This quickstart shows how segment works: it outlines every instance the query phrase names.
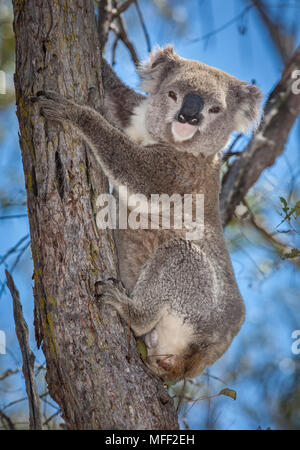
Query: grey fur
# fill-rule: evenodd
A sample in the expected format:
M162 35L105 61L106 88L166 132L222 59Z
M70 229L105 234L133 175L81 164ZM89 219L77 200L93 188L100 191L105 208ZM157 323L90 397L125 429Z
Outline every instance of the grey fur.
M219 152L227 143L231 133L235 130L243 131L258 120L260 92L257 88L219 70L201 63L180 58L171 47L153 50L148 61L140 69L144 88L149 94L149 98L138 94L123 84L105 61L103 71L107 120L89 107L77 105L52 92L42 93L38 98L44 116L49 119L69 122L78 130L89 144L102 168L115 186L126 185L131 192L144 194L149 198L151 194L204 193L205 221L204 238L198 241L186 241L183 230L116 230L115 234L122 282L130 294L117 289L110 280L101 286L103 299L115 307L123 318L128 322L137 336L143 336L148 349L148 366L165 380L177 380L198 375L224 353L239 330L244 320L244 305L237 286L228 252L224 240L219 214ZM175 118L186 93L198 93L204 100L200 128L190 139L177 142L172 131ZM209 113L212 107L222 108L220 113ZM169 91L176 93L177 100L170 98ZM136 133L135 143L129 136ZM139 111L144 111L142 119L138 117ZM134 128L140 122L143 130Z

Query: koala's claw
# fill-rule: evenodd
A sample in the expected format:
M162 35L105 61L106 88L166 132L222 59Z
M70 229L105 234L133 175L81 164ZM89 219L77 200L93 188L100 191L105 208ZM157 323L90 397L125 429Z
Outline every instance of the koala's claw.
M51 90L47 91L41 90L37 92L36 97L44 97L48 99L53 100L60 103L69 103L69 100L65 99L62 95L54 91Z
M39 101L40 100L39 97L44 96L46 96L46 91L41 91L43 90L39 91L38 91L35 96L32 96L28 99L33 103L35 103Z
M100 285L98 286L104 285L108 283L118 287L121 291L125 289L123 284L122 281L110 275L105 274L103 277L104 278L99 278L96 283L96 285Z
M47 96L46 93L46 91L40 90L42 91L38 91L36 95L37 97L42 96Z

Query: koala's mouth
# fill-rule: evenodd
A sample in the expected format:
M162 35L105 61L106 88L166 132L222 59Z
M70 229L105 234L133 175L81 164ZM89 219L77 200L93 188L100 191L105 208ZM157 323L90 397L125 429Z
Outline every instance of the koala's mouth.
M172 122L172 126L171 128L173 137L176 142L182 142L191 139L199 129L199 125L192 125L186 122L187 123L182 123L176 120Z

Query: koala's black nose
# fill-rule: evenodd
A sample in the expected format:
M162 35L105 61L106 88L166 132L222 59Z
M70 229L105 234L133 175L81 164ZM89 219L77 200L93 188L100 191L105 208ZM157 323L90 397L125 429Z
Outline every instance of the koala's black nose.
M203 99L199 95L193 94L187 94L184 98L182 106L178 114L177 119L179 122L184 123L188 122L192 125L196 125L199 124L200 118L200 113L203 108L204 104Z

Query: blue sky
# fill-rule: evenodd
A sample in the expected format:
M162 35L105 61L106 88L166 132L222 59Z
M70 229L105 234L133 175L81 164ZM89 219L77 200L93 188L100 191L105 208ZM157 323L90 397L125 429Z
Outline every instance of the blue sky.
M299 299L299 274L290 263L280 263L279 269L260 278L256 268L262 264L267 265L270 254L263 245L251 244L251 233L246 233L250 244L245 248L236 249L231 255L239 286L246 304L247 316L245 325L227 353L210 369L210 373L221 378L238 392L237 401L222 397L212 400L213 405L218 406L219 416L218 426L226 429L267 427L274 425L270 408L262 402L260 381L251 376L251 367L258 367L270 362L274 364L276 377L269 382L274 391L274 398L287 387L293 374L293 364L288 362L295 359L291 352L291 334L293 329L300 328ZM222 0L211 0L213 23L209 19L209 10L201 9L201 1L177 2L176 14L180 23L180 18L188 18L188 29L181 35L159 17L155 8L148 2L142 2L152 45L173 43L177 52L183 57L200 60L248 81L254 80L267 96L281 76L282 64L273 47L268 34L259 27L254 10L250 10L243 18L210 38L194 42L193 40L221 27L242 12L248 4L244 1ZM300 166L299 137L299 127L294 126L284 153L272 168L266 170L257 185L257 195L269 200L265 218L273 230L280 221L279 211L280 207L279 197L287 195L292 174L296 175ZM24 182L18 140L18 127L14 106L0 113L0 126L3 138L0 142L0 195L5 192L19 201L24 195ZM33 328L32 263L28 248L14 272L15 282L20 291L25 316L30 327L31 346L36 351ZM0 257L29 231L27 218L0 220ZM14 330L11 299L6 289L0 300L0 329L5 331L7 338L7 348L17 356L19 367L21 361ZM138 84L138 79L126 48L119 42L115 70L126 83L136 88ZM135 17L127 13L131 39L136 45L140 58L144 59L148 55L144 37ZM207 403L202 402L193 407L188 416L192 428L198 428L207 411ZM0 407L20 395L15 389L23 389L22 377L14 376L11 392L0 392ZM0 355L0 372L16 365L9 352L8 355ZM19 205L0 210L0 215L26 213L26 206ZM276 8L279 14L287 14L286 18L299 16L300 8ZM244 367L242 373L232 380L232 371L239 366L239 360ZM245 411L248 406L257 410L257 418ZM237 239L237 234L227 230L226 237ZM4 265L0 266L0 282L4 281ZM246 27L246 33L242 35L237 27ZM40 350L37 354L40 363L44 359ZM111 60L109 44L107 50L107 60ZM225 386L216 383L217 392ZM298 27L297 42L299 46L300 31ZM267 2L273 6L283 2ZM8 261L8 269L13 262L13 258ZM200 381L208 383L204 375ZM246 362L249 366L249 372L245 368ZM291 310L293 319L291 324Z

